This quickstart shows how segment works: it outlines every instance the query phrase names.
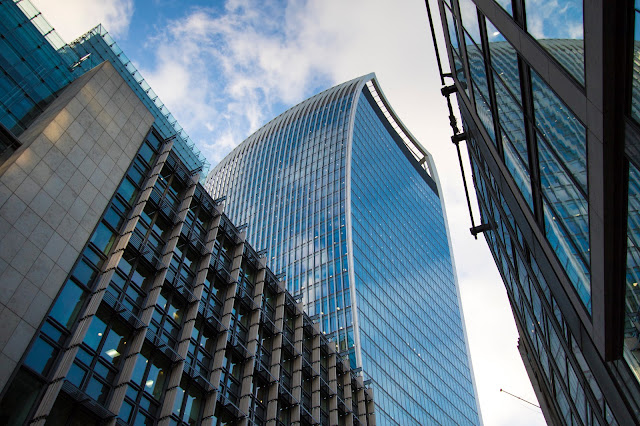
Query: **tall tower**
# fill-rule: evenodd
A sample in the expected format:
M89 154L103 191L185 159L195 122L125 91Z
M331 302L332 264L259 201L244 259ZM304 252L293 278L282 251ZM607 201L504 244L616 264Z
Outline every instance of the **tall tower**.
M362 367L375 392L376 419L382 424L478 424L479 416L450 244L437 175L431 158L398 119L382 93L373 73L333 87L295 106L259 129L215 167L204 185L214 198L226 195L229 205L227 212L236 223L249 223L247 240L268 250L267 260L273 270L285 273L288 289L302 300L306 310L354 367Z
M534 1L438 0L452 74L442 94L456 94L465 130L452 137L456 144L466 139L482 223L471 232L483 232L505 284L520 337L519 349L548 424L638 424L640 417L640 291L638 287L639 246L638 217L640 114L640 55L637 35L640 28L638 4L571 1L541 5Z

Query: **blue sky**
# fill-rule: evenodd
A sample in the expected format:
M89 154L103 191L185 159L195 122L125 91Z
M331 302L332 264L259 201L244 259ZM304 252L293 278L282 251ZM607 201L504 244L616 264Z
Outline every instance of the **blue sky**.
M212 1L126 0L31 0L66 41L70 41L102 22L213 166L251 133L286 109L331 86L374 71L387 98L405 125L434 157L443 189L457 270L472 360L483 418L486 425L543 425L544 421L540 411L501 392L501 388L533 402L535 398L517 350L517 335L504 287L483 239L474 240L469 233L470 225L455 148L450 142L451 131L431 44L425 6L422 0L391 1L385 0L250 1L246 0Z

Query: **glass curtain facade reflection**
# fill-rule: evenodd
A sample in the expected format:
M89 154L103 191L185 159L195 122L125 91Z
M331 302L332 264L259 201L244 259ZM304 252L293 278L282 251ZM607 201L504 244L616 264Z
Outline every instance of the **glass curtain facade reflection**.
M479 417L443 209L430 156L414 140L391 111L372 74L334 87L301 103L270 122L240 145L210 173L206 186L214 197L226 196L229 203L228 215L239 223L249 223L247 239L259 247L268 248L267 259L273 269L285 274L288 288L303 301L305 309L353 366L362 368L375 393L376 421L380 424L477 424Z
M485 237L505 283L520 336L520 351L548 422L554 424L637 424L640 417L640 365L638 264L638 209L640 134L638 107L640 74L638 49L640 9L630 4L590 3L588 8L580 1L553 3L530 0L438 0L453 82L451 88L457 96L465 132L457 137L466 140Z

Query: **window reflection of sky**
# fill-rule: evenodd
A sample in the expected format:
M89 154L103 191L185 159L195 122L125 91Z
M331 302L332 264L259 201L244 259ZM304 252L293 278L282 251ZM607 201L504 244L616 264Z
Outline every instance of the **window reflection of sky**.
M540 41L542 46L562 64L580 84L584 85L584 55L581 54L579 63L567 67L564 56L558 56L555 49L550 49L543 40L558 39L567 39L582 40L584 36L583 27L583 4L581 0L565 0L561 1L555 0L551 1L543 0L528 0L525 2L527 31L535 38Z
M549 38L564 39L583 39L583 5L581 0L566 0L560 1L556 0L552 1L544 0L528 0L525 2L527 30L530 34L537 39L545 39Z

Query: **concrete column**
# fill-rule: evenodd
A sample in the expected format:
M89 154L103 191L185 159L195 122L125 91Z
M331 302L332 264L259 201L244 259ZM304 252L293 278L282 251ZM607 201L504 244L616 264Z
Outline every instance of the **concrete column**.
M236 244L231 254L232 258L232 264L224 301L221 322L225 330L218 335L212 368L212 370L209 381L216 390L205 397L203 418L202 425L207 426L211 425L217 402L223 363L225 357L232 313L235 302L235 296L237 289L237 283L243 256L246 232L237 234L235 228L230 232L228 232L232 226L226 216L221 223L221 228L218 232L224 232L229 238L234 239Z
M291 417L291 425L300 425L302 396L302 376L303 360L302 355L304 335L304 324L302 312L302 304L295 304L294 315L295 313L294 326L294 339L293 343L296 354L292 367L292 395L299 403L292 408Z
M375 410L375 406L373 398L373 391L370 389L366 389L366 402L367 410L366 417L360 421L371 426L376 426Z
M311 397L312 405L312 416L317 420L321 419L321 410L320 406L321 402L321 380L320 376L321 368L321 352L320 348L322 339L320 334L315 335L313 340L312 361L312 365L317 374L312 381L312 393Z
M255 369L256 358L255 358L259 342L259 333L261 310L266 273L266 259L260 259L256 275L256 282L254 286L253 302L254 308L250 316L247 344L248 358L244 365L239 409L248 415L244 419L240 420L239 425L244 426L249 425L249 414L250 408L253 398L253 376ZM256 254L256 261L258 259Z
M185 320L176 351L182 360L174 365L170 375L167 389L161 409L158 424L160 426L164 426L169 425L170 419L177 394L177 389L182 378L190 340L194 325L197 318L198 310L203 291L204 285L209 269L212 253L221 219L222 208L217 208L210 224L205 243L205 248L198 265L193 292L196 299L187 309L185 316Z
M351 385L352 375L351 370L347 367L345 372L341 377L343 387L344 397L344 402L346 407L349 412L352 411L353 406L352 399L352 390ZM347 426L353 426L353 415L346 415L344 424ZM347 365L349 365L348 362L347 360Z
M273 337L273 343L271 375L279 380L271 384L268 394L267 415L266 417L268 426L277 426L278 412L279 384L282 356L283 335L282 331L284 327L285 290L278 284L278 293L276 298L275 315L274 321L276 329L280 331Z
M328 372L329 386L332 392L329 403L329 418L330 424L338 424L338 414L337 391L337 373L336 362L337 354L333 351L329 356L329 367Z

